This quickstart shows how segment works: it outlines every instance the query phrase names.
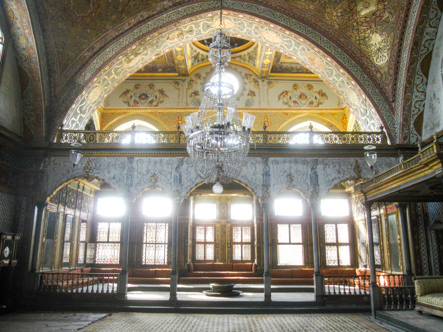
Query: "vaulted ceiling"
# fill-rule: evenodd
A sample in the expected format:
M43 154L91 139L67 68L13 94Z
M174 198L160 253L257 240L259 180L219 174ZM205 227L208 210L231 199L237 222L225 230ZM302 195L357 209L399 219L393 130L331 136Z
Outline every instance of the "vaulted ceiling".
M210 36L213 18L220 5L220 1L132 0L109 1L105 0L3 0L3 9L8 21L23 82L25 124L31 133L30 138L37 141L51 140L57 127L69 113L71 117L80 109L87 113L96 108L105 95L132 74L158 71L187 74L195 68L192 50L197 50L203 45L196 42ZM250 46L251 53L259 40L264 49L257 50L257 61L253 63L247 59L243 62L261 78L284 73L316 75L332 86L356 110L360 104L362 118L372 112L378 115L392 141L412 140L404 130L411 130L411 118L407 123L400 118L405 114L403 98L408 89L414 89L414 83L405 81L410 63L419 59L409 59L414 40L418 40L417 48L421 47L421 39L429 25L430 13L437 7L432 0L276 0L236 1L224 1L227 15L235 26L227 26L242 37L253 42ZM184 67L171 66L172 61L178 64L180 56L176 51L177 46L183 47ZM106 78L110 85L100 90L95 86ZM140 45L152 50L153 54L146 55ZM191 22L201 22L199 31L195 30ZM290 43L305 45L290 50ZM169 38L159 38L165 32L170 32ZM165 47L165 40L172 43Z

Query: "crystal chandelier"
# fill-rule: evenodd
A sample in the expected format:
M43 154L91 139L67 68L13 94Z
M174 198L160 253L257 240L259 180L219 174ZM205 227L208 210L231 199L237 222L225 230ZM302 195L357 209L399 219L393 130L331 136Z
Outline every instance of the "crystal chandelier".
M185 123L181 127L187 137L187 151L192 159L197 174L207 183L215 183L212 189L214 193L219 194L223 192L223 184L229 183L238 177L246 161L246 157L249 151L249 135L255 119L254 115L243 113L243 120L240 122L233 85L229 82L226 67L231 59L230 34L223 28L222 13L222 7L220 13L220 27L214 32L209 49L209 58L215 69L204 89L204 94L199 111L185 117Z

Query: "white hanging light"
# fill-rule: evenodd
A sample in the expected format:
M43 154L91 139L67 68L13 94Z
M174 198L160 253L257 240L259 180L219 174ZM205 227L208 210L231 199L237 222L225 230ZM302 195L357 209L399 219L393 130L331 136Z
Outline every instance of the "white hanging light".
M185 118L185 123L181 127L187 138L187 150L193 161L194 167L198 175L207 183L215 183L212 189L214 193L219 194L223 192L223 184L229 183L238 177L246 161L246 157L249 151L249 136L255 119L254 115L244 113L242 123L240 120L237 108L234 87L231 83L225 67L231 59L230 37L229 32L222 28L222 8L220 14L220 28L213 35L209 50L209 58L215 68L211 78L205 86L204 93L199 111Z

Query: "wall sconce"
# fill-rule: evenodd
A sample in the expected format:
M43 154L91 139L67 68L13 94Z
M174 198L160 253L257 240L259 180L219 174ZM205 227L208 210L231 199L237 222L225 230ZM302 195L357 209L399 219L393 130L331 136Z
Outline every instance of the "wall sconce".
M376 147L372 145L368 145L363 148L368 151L364 152L365 160L370 168L373 174L374 177L375 175L375 173L374 166L377 161L377 153L374 151Z
M81 159L83 155L82 154L80 151L76 150L70 150L70 152L69 157L72 163L73 163L73 167L75 167Z

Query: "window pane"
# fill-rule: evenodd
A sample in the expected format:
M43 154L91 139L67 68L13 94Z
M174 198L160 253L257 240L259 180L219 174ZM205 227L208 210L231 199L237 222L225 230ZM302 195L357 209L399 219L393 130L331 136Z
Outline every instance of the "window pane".
M68 215L67 214L66 219L65 230L64 241L69 241L71 240L72 222L72 216Z
M233 242L241 242L241 227L233 227Z
M121 229L121 223L110 223L109 238L109 242L120 242L121 236L120 237Z
M204 260L205 258L204 254L205 246L204 244L196 244L196 260Z
M154 223L145 223L144 226L144 235L143 242L146 243L155 243L156 224Z
M240 220L251 220L252 218L252 204L240 204L236 203L238 204L231 204L231 219Z
M96 250L96 263L99 264L119 264L120 247L120 243L97 243Z
M65 241L63 251L63 255L62 262L65 263L69 263L70 249L70 243Z
M245 242L251 242L251 227L243 227L242 229L243 233L243 237L242 241Z
M125 205L123 199L119 197L102 197L104 198L99 198L97 201L97 214L100 215L110 217L115 217L122 216L125 212Z
M206 242L214 242L214 227L212 226L208 227L206 227Z
M197 226L196 229L196 242L204 242L205 240L205 227L203 226Z
M148 197L150 198L145 198L143 201L143 215L151 217L167 217L171 215L172 204L170 199L165 197Z
M301 245L278 245L277 248L278 261L278 265L303 265L303 246Z
M400 261L401 258L400 253L398 233L396 214L389 214L388 216L389 236L389 243L391 263L391 267L393 271L397 272L401 272L401 268Z
M155 264L162 265L166 265L167 261L167 245L163 244L159 245L156 245L155 262Z
M168 224L164 223L158 223L156 224L157 228L156 239L156 243L167 243L168 233Z
M97 241L102 242L107 242L108 240L108 233L109 223L98 223L97 237Z
M237 244L233 245L233 260L242 260L241 246L240 244Z
M322 199L321 202L321 207L322 215L325 216L334 216L332 217L341 216L349 216L349 204L347 199Z
M291 236L291 243L302 243L302 228L300 224L292 224L291 226L290 224Z
M334 224L326 224L325 226L324 224L325 232L325 242L328 243L335 243L337 242L336 233L336 225Z
M339 224L337 225L338 239L338 243L349 243L349 238L348 225L346 224Z
M80 232L79 241L83 241L82 242L86 241L86 232L87 224L84 222L81 223Z
M216 219L216 204L201 203L197 203L195 206L195 217L196 219L207 220L211 220Z
M350 252L350 247L348 246L339 246L339 263L342 267L343 266L351 265Z
M214 258L214 245L212 244L207 244L206 247L206 260L213 260Z
M143 264L152 265L154 264L155 260L155 245L153 244L143 244Z
M326 265L329 266L338 266L337 251L337 247L335 246L326 246Z
M251 245L243 245L243 260L251 260Z
M278 243L289 243L289 229L288 224L278 224L277 227Z
M302 209L302 203L301 199L293 198L279 198L281 199L276 199L274 204L275 210L275 214L279 216L301 216L303 212Z
M78 264L84 264L85 260L85 251L86 247L85 243L79 243L78 258Z

